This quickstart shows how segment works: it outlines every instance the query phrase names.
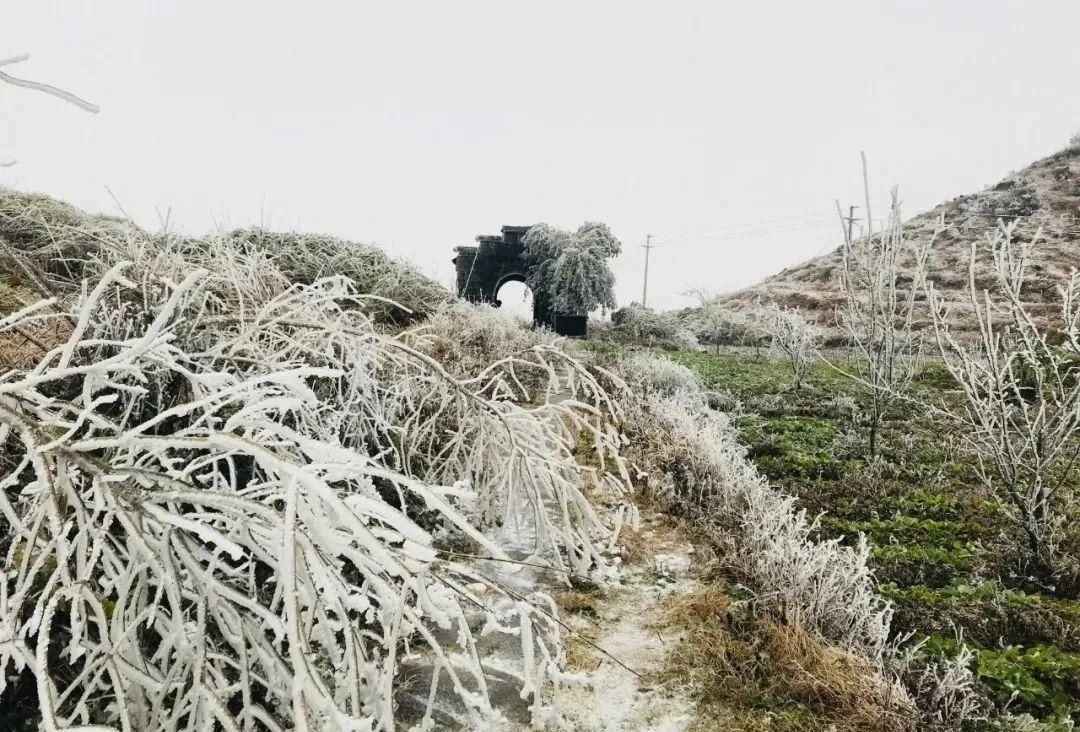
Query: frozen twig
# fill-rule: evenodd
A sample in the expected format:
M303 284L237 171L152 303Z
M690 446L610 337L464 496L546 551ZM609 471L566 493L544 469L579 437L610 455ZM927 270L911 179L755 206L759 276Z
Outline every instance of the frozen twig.
M78 96L60 88L45 83L23 79L12 76L6 72L0 71L0 81L15 86L43 93L60 99L91 113L97 113L101 110L97 105L85 100ZM0 67L8 66L26 61L30 58L29 54L23 54L0 60Z

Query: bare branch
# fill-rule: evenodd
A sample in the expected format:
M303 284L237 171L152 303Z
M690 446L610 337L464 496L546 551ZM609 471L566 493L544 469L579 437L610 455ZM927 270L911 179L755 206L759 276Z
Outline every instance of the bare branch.
M11 85L37 91L55 97L74 105L88 112L95 113L100 112L100 107L65 90L42 82L28 80L12 76L0 70L0 81L5 82ZM22 62L29 59L28 53L0 60L0 67Z

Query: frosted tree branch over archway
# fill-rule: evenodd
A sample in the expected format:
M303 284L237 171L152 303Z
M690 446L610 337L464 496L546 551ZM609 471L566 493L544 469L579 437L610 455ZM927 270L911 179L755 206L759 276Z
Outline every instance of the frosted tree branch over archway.
M621 244L605 223L585 222L574 232L559 229L544 223L531 227L524 238L525 255L530 264L528 284L536 292L541 292L548 296L554 309L563 313L586 313L599 308L615 308L614 277L607 260L621 253Z

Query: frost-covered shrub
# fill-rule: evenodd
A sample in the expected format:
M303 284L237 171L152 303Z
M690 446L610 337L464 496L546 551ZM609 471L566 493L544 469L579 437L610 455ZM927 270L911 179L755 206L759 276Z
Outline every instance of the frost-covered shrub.
M111 217L87 214L66 203L42 194L30 193L0 187L0 272L19 282L30 284L26 273L19 263L30 266L52 292L59 294L73 290L83 278L83 264L90 253L100 248L101 242L126 239L136 228L122 220ZM16 253L21 262L15 260Z
M921 708L929 711L929 719L943 729L960 729L964 724L985 719L985 701L979 692L973 666L976 654L959 638L958 651L955 655L942 657L927 661L914 661L910 658L917 654L920 648L918 644L909 649L905 672L909 685Z
M780 353L788 363L793 375L793 387L797 392L803 381L808 377L822 337L821 330L808 321L797 308L782 307L776 304L769 304L757 316L755 320L761 330L770 338L772 347Z
M900 209L898 189L894 187L891 192L891 205L887 223L879 232L868 217L866 237L858 242L845 236L840 277L844 301L838 312L839 320L852 347L854 372L849 375L867 390L870 398L866 416L870 458L877 456L877 440L882 420L912 378L919 363L921 340L913 325L918 290L922 287L930 248L945 228L941 220L928 240L919 245L906 236ZM869 187L866 158L862 155L864 184L867 194L865 209L870 217ZM845 365L836 367L846 373L849 367Z
M704 397L702 381L696 373L687 367L665 358L659 358L651 354L638 352L628 356L619 363L619 371L629 391L638 396L654 394L669 398L677 393L700 394Z
M241 251L264 253L270 257L291 283L309 283L321 278L334 275L347 277L354 282L358 290L368 296L367 311L378 320L397 323L416 322L451 300L451 294L441 285L420 272L410 264L394 259L375 246L323 235L272 232L264 229L240 229L224 235L229 241L242 244Z
M549 331L529 327L520 320L502 310L486 305L475 305L460 301L453 301L442 306L421 324L402 335L404 340L417 346L436 358L453 374L460 377L473 377L481 373L495 361L512 356L525 357L532 348L554 345L559 339Z
M753 317L746 313L734 310L724 304L717 295L701 288L687 292L698 300L698 306L683 312L681 319L701 344L713 346L718 351L721 345L758 347L768 340L764 335Z
M611 318L611 327L606 331L594 331L594 337L604 337L617 342L685 350L696 350L699 346L697 338L673 313L660 313L635 303L613 311Z
M470 587L485 586L499 597L503 588L477 566L440 553L432 535L449 532L465 537L483 554L506 559L506 550L492 538L520 526L532 560L584 575L597 567L609 532L584 497L573 451L583 430L620 475L614 405L587 369L549 343L534 343L526 364L514 353L463 379L414 341L381 333L366 309L372 299L345 276L295 283L274 266L272 254L225 237L152 239L132 230L87 253L82 269L100 275L71 304L49 299L0 318L0 330L59 320L71 323L70 335L27 368L8 372L0 385L0 496L7 574L0 586L0 693L12 673L29 674L44 728L102 724L148 730L198 726L334 729L393 729L394 687L400 657L418 644L432 654L433 682L460 698L471 726L495 721L468 614L483 607L488 631L522 638L521 686L538 725L551 719L550 694L567 681L551 601L536 595L506 597L497 607ZM544 373L566 398L523 405L510 396L523 371ZM493 344L512 334L496 325L479 338ZM481 310L463 324L492 324Z
M746 458L736 431L726 415L710 410L692 375L674 376L677 365L641 354L619 371L632 389L622 398L637 462L655 476L668 476L656 489L676 509L695 514L713 524L718 541L733 543L731 557L759 594L759 601L804 624L830 641L878 661L891 651L889 636L892 608L875 593L872 575L867 565L869 547L863 538L855 547L842 546L838 541L818 542L811 538L814 525L795 505L796 500L773 489ZM651 389L633 389L633 385L657 385Z
M7 246L0 246L0 276L6 273L24 282L28 275L38 278L50 293L61 296L77 294L84 278L98 279L117 261L130 261L152 270L167 258L193 264L222 261L223 256L228 264L221 278L233 277L227 284L242 298L249 287L270 287L276 294L291 284L309 284L328 275L349 277L366 299L366 312L378 322L398 324L418 321L452 298L447 290L406 263L394 259L375 246L322 235L273 232L261 229L244 229L194 238L170 233L152 234L118 218L89 214L44 195L0 188L0 238ZM249 264L244 280L235 278L244 262Z
M861 534L854 546L843 546L839 540L818 541L814 538L815 522L796 506L796 499L771 487L748 459L729 416L712 410L694 372L664 359L640 353L624 359L616 369L626 385L621 397L631 449L627 454L647 476L649 490L673 510L689 514L708 527L717 545L726 548L722 559L754 592L754 606L769 608L794 626L809 628L826 640L871 661L887 686L890 707L910 717L917 705L925 721L939 728L955 729L983 713L982 699L971 668L971 651L961 643L957 657L930 662L912 662L919 646L900 652L900 639L890 637L893 608L876 593L868 543Z
M963 427L964 440L978 458L979 478L1014 525L1026 550L1029 567L1067 585L1080 581L1080 559L1061 547L1080 494L1070 476L1076 473L1076 457L1080 450L1080 274L1075 271L1059 285L1059 319L1050 328L1037 323L1025 301L1031 274L1033 249L1039 245L1040 232L1026 241L1017 240L1014 221L987 235L984 243L971 242L968 293L979 335L974 343L953 333L948 323L948 304L930 282L928 296L939 352L963 399L963 409L944 404L944 412ZM979 287L976 282L977 263L984 257L992 263L993 287Z

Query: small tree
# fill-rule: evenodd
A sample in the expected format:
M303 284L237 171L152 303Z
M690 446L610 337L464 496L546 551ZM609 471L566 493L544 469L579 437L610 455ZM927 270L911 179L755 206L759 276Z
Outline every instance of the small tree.
M790 308L771 303L762 311L760 319L760 328L771 338L773 347L783 353L793 373L793 388L796 392L800 390L802 383L809 374L812 363L817 353L821 335L820 330L804 318L798 308Z
M920 248L905 240L897 188L892 188L889 220L882 232L873 231L866 161L864 153L862 157L867 234L857 243L845 229L840 285L846 299L838 312L838 320L848 336L854 351L855 373L836 367L862 384L870 394L868 435L870 456L876 456L880 425L888 409L916 372L921 345L912 328L916 294L925 269L926 258L937 232ZM910 268L906 292L902 285L904 268Z
M575 314L587 313L598 308L615 308L614 277L607 261L621 252L621 244L605 223L587 222L572 233L543 223L532 226L524 237L525 255L530 267L527 280L533 291L547 296L556 312Z
M972 243L967 291L978 327L975 343L966 342L952 333L947 322L947 304L930 282L927 286L937 343L947 367L960 386L964 408L949 413L963 425L965 438L979 459L980 478L1020 530L1037 569L1051 573L1059 568L1057 547L1067 515L1078 499L1074 473L1080 448L1080 275L1074 270L1068 282L1061 288L1061 328L1055 332L1036 323L1022 300L1032 249L1041 233L1025 244L1015 241L1014 224L1003 225L985 240L985 250L992 256L995 296L977 287L976 264L979 257L978 243Z

